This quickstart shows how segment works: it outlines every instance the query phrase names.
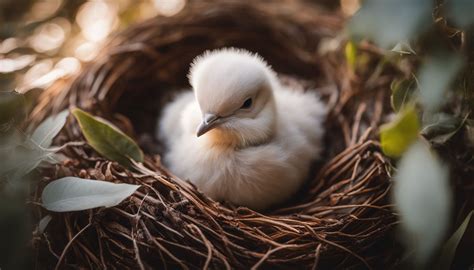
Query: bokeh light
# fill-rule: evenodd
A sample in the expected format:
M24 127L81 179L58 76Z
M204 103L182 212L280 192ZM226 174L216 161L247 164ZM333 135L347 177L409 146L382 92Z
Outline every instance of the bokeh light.
M82 61L86 61L85 62L93 60L96 56L98 52L97 44L93 42L87 41L78 45L75 50L74 55L76 57Z
M51 51L57 49L61 46L64 41L66 36L65 32L61 26L55 23L46 23L46 24L39 26L35 31L33 35L30 40L30 44L33 49L40 53L45 52Z
M176 14L183 9L186 3L186 0L154 0L153 2L155 7L159 14L163 15L164 16L172 16Z
M145 20L158 15L165 16L173 16L183 9L188 0L47 0L31 0L31 5L25 6L27 10L19 16L15 26L19 31L14 34L10 32L3 33L5 38L0 40L0 73L7 74L9 82L4 84L5 88L15 82L17 91L25 92L33 88L45 88L57 79L79 72L82 63L92 61L96 58L106 39L115 31L127 28L131 24ZM0 26L0 35L2 30Z
M340 0L341 9L342 11L345 15L350 16L354 14L360 7L360 0Z
M47 87L53 83L60 78L73 74L77 73L80 69L81 65L80 61L75 58L71 57L65 57L60 60L55 64L53 69L53 62L50 60L45 60L33 66L25 75L23 80L23 84L19 87L17 89L18 92L22 93L34 88L43 88Z
M6 54L15 49L19 46L19 43L18 39L14 38L9 38L7 39L6 39L2 42L0 42L0 54Z
M33 55L23 55L13 58L6 58L0 59L0 73L7 73L12 72L23 69L29 65L34 61L36 57Z
M38 21L46 19L54 14L59 10L62 5L63 1L61 0L40 0L35 2L26 16L28 21Z
M66 75L73 74L80 70L81 65L80 61L75 58L71 57L65 57L56 63L55 68L62 70Z
M52 60L50 59L46 59L38 62L29 69L24 75L21 89L25 88L30 85L32 85L32 83L52 70L54 64ZM19 92L23 92L23 89L22 91Z
M118 23L117 12L117 7L112 2L98 1L90 1L82 5L77 15L76 20L82 31L82 35L88 40L94 42L98 42L102 41L116 28Z

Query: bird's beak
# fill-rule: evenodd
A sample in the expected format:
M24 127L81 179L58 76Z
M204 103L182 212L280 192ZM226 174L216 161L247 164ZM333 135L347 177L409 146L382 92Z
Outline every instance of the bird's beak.
M216 127L219 122L220 118L216 115L208 113L207 113L203 116L203 120L199 126L197 130L197 137L199 137L204 134Z

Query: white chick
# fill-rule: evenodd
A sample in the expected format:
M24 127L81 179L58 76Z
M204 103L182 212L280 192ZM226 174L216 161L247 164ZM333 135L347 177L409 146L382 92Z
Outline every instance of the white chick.
M194 93L190 91L183 93L165 108L157 128L157 135L166 145L168 150L164 155L164 164L179 177L190 180L202 192L217 201L227 201L240 206L246 206L255 210L263 210L286 200L298 191L308 174L311 163L320 155L323 130L322 123L326 114L326 109L315 93L294 91L281 85L276 75L261 57L240 49L224 49L205 53L194 60L190 72L189 77Z

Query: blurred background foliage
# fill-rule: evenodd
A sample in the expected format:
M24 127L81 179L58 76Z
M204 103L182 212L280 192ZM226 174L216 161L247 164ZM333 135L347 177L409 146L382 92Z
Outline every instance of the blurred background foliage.
M355 74L362 71L359 62L363 55L358 53L357 47L369 41L376 45L384 57L380 61L379 66L393 65L404 74L393 80L391 87L391 103L394 113L380 129L381 147L385 154L394 160L394 186L391 197L400 215L401 222L399 238L406 245L407 257L402 263L405 267L416 268L465 269L474 267L474 256L466 250L474 250L472 213L474 206L472 198L472 175L474 171L472 131L474 127L472 113L474 102L473 51L474 1L462 0L422 0L416 1L366 0L348 22L347 29L351 40L346 46L346 57L353 67Z
M402 262L409 266L427 267L436 264L446 269L473 267L474 223L471 219L474 206L472 176L474 169L474 122L472 111L474 103L473 43L474 15L474 1L466 0L338 0L307 0L307 4L317 4L340 12L349 18L346 31L348 41L345 48L346 59L356 79L359 72L379 72L391 65L396 67L404 74L393 81L391 88L393 115L380 130L382 149L395 161L394 176L396 183L392 197L402 217L401 241L407 244L407 259ZM101 47L110 35L129 26L157 15L172 16L177 13L188 3L184 0L0 0L0 155L4 157L18 153L18 148L11 148L12 138L23 138L28 130L24 123L38 93L56 81L74 75L81 67L94 59ZM34 172L20 175L17 185L10 186L6 175L0 175L0 268L9 269L29 268L30 258L25 249L37 224L29 224L25 203L30 178L34 177ZM374 66L368 64L367 56L357 49L361 46L373 46L385 56ZM460 193L455 183L471 181L469 190ZM18 144L27 152L36 150L24 147L24 139ZM2 163L0 172L6 169Z

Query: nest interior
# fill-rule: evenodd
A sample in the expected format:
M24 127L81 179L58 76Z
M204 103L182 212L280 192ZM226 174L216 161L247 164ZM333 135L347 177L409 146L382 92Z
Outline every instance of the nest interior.
M178 15L169 18L158 17L131 27L113 37L94 61L85 66L76 78L57 82L42 94L31 118L37 123L54 112L76 106L108 119L136 139L147 153L145 163L133 172L102 158L86 144L67 147L63 151L68 160L42 172L42 178L33 199L37 201L45 184L60 177L71 176L143 185L136 193L116 207L62 214L49 213L38 206L34 211L37 218L52 214L53 219L44 232L38 235L34 242L39 266L45 268L70 266L94 269L119 268L253 268L321 267L342 268L381 267L392 263L396 259L395 244L391 243L389 233L397 222L396 215L388 201L390 186L389 162L384 158L375 139L377 127L386 113L387 92L392 74L354 74L345 62L343 47L321 54L322 40L336 41L345 20L338 13L325 11L311 4L293 1L228 1L217 4L211 1L191 1ZM223 47L237 47L260 53L281 75L285 83L319 92L331 110L326 123L325 153L322 163L316 164L306 187L290 202L267 213L217 203L204 196L188 183L173 176L159 161L159 144L152 136L160 109L174 92L187 86L186 76L192 59L206 50ZM56 140L57 144L84 140L77 123L71 118ZM361 50L378 60L376 49L362 46Z

